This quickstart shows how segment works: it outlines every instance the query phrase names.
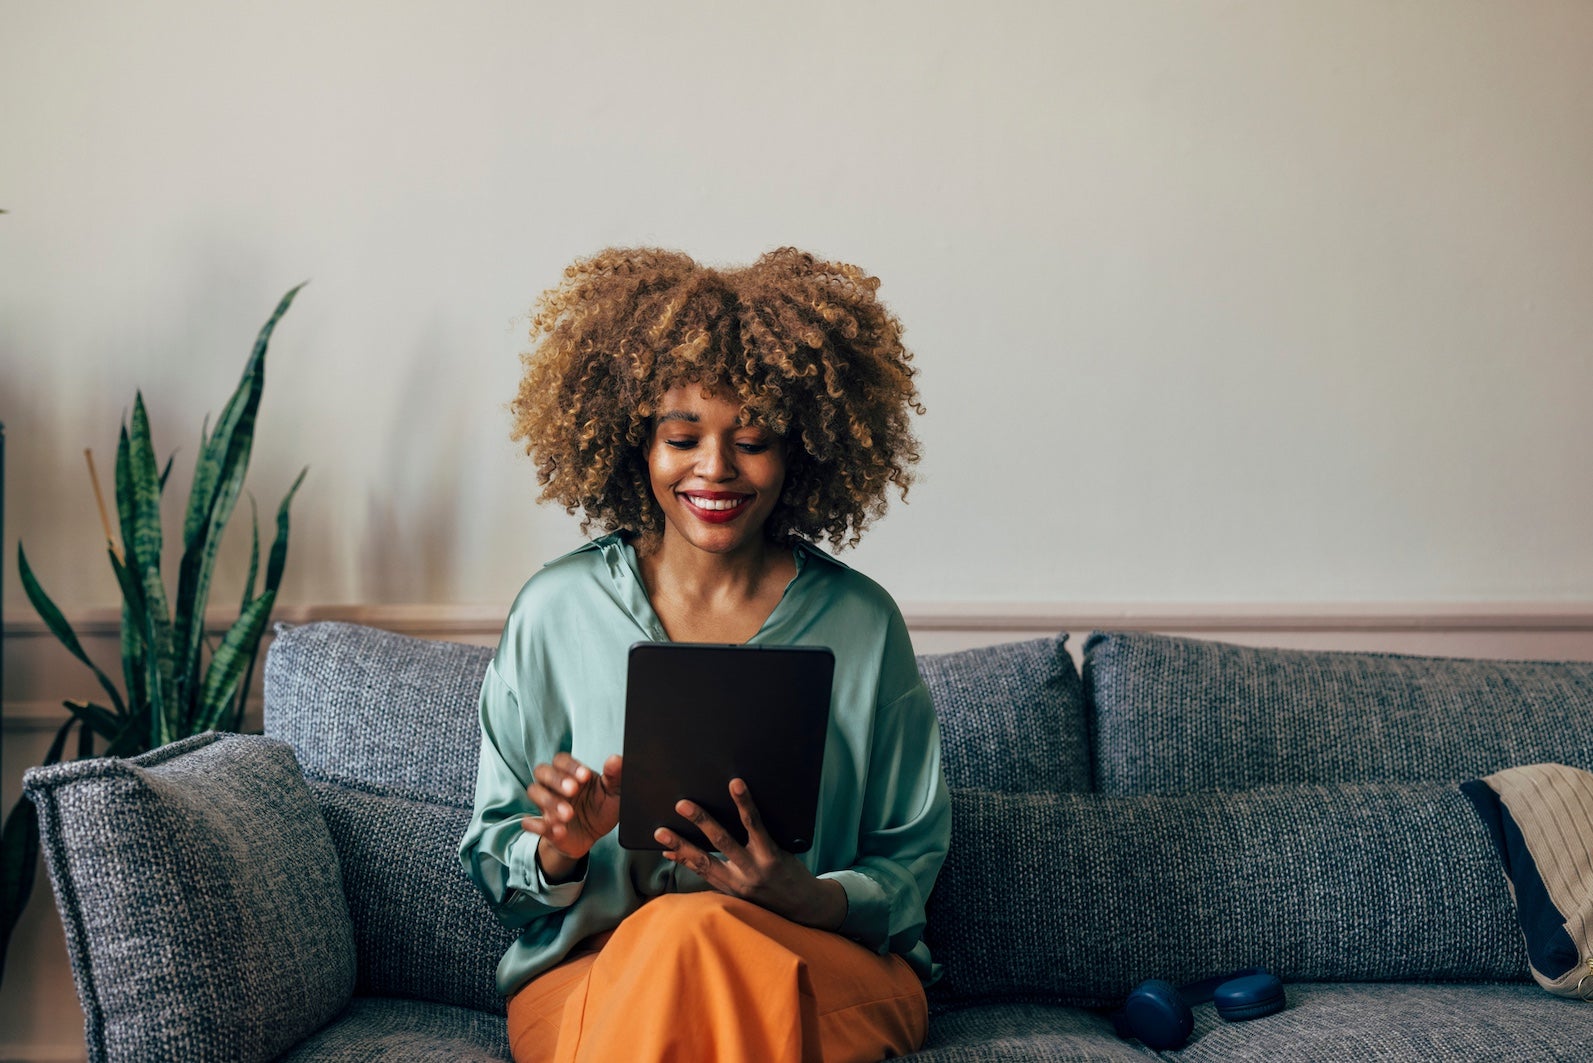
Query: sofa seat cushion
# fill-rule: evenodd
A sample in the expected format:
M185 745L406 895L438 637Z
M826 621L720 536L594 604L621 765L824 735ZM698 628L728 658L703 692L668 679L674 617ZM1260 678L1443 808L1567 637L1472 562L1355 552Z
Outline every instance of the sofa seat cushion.
M1366 1063L1377 1060L1470 1063L1486 1060L1585 1060L1593 1040L1593 1008L1580 1002L1550 996L1531 983L1478 984L1395 983L1389 984L1299 984L1286 984L1288 1007L1282 1012L1261 1019L1236 1023L1223 1022L1210 1004L1195 1007L1195 1032L1183 1051L1163 1053L1166 1058L1197 1063Z
M1264 788L1250 791L1116 797L1093 794L1009 794L953 790L953 844L928 906L926 940L946 974L930 993L936 1000L1022 999L1090 1006L1120 1002L1142 979L1161 978L1180 984L1251 965L1264 965L1286 980L1526 979L1526 957L1507 888L1486 830L1457 784L1418 783Z
M1099 1014L1071 1007L1032 1003L996 1003L933 1013L924 1050L904 1058L920 1063L1143 1063L1157 1056L1137 1043L1117 1039L1110 1022Z
M941 730L943 765L949 786L1014 792L1089 790L1091 781L1083 690L1063 635L953 652L918 656L917 665L933 700Z
M24 790L39 808L42 841L85 1016L87 1050L90 1060L269 1060L338 1013L350 998L355 976L355 954L337 852L288 745L262 737L208 733L128 759L96 758L29 770Z
M494 1063L507 1063L510 1059L505 1014L424 1002L387 998L355 997L334 1021L282 1058L282 1063Z
M1096 750L1096 789L1121 794L1243 788L1285 783L1376 782L1470 779L1522 764L1557 761L1593 771L1593 662L1490 661L1379 654L1256 648L1148 633L1095 633L1085 643L1084 680Z

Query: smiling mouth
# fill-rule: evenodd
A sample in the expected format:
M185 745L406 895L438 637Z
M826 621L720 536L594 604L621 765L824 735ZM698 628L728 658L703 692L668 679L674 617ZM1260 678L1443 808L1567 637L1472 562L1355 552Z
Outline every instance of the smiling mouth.
M711 522L722 522L733 518L751 502L752 495L723 494L717 497L706 495L682 494L681 498L696 515Z

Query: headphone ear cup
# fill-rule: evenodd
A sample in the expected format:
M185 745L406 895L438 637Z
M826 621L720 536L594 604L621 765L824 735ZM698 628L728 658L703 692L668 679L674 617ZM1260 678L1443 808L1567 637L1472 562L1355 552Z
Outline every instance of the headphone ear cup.
M1125 1025L1129 1032L1147 1047L1156 1051L1182 1048L1193 1030L1193 1014L1172 983L1159 979L1151 979L1143 982L1130 994L1124 1006Z
M1286 1008L1286 999L1281 981L1270 973L1258 968L1257 972L1225 982L1213 991L1213 1000L1218 1014L1227 1021L1242 1021L1271 1015Z

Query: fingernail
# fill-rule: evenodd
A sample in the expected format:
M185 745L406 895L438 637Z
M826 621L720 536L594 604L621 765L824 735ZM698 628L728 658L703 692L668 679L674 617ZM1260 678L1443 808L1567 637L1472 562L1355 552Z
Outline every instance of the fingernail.
M567 779L562 782L561 787L564 793L572 795L576 792L577 786L575 780Z
M559 806L559 811L562 816L568 817L573 814L573 809L568 803L561 803Z

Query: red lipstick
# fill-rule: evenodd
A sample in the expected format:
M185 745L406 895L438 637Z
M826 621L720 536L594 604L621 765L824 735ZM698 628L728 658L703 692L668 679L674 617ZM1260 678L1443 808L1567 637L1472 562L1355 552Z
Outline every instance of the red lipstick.
M723 524L735 519L745 511L752 496L733 492L699 491L680 495L689 512L699 519L712 524ZM694 497L712 501L727 500L739 500L738 504L726 509L710 509L702 507L694 501Z

